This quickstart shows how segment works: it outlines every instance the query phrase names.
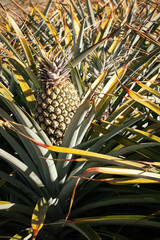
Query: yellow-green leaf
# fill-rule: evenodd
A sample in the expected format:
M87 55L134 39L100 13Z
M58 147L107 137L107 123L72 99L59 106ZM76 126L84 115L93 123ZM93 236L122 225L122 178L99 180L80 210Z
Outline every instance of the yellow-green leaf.
M13 98L13 96L11 92L1 83L0 84L0 94L1 94L6 98L12 102L14 101Z
M128 87L123 86L123 87L131 98L138 102L147 107L159 115L160 115L160 107L143 96L137 93L132 90L127 88Z
M12 202L4 201L0 201L0 205L6 204L10 204Z
M97 87L102 81L106 76L106 75L108 71L108 68L106 71L102 72L98 78L93 82L86 94L83 100L84 101L89 98L91 97L91 96L94 92Z
M112 19L111 15L109 15L106 20L102 23L96 37L96 38L95 42L93 38L92 44L95 44L99 42L102 38L105 31L107 27L110 23L111 22L113 21L113 17Z
M151 183L149 184L155 183L159 183L159 181L149 179L141 178L132 179L124 178L111 178L109 179L105 179L106 182L114 185L118 184L118 185L133 184L147 184ZM104 179L103 180L104 182Z
M25 240L32 238L30 237L32 236L31 229L27 230L23 230L15 235L11 238L10 239L10 240L23 239L21 240L27 239Z
M118 73L115 73L107 83L103 89L102 92L99 96L98 100L96 104L96 112L99 112L103 105L106 101L106 100L110 98L111 96L107 95L113 93L115 91L116 87L119 82L119 80L124 74L127 68L127 65L126 65L122 67L116 72Z
M137 83L137 84L151 93L160 98L160 93L157 91L144 84L140 82L136 79L134 77L130 77L131 79L132 80ZM156 85L156 80L155 83Z
M71 32L66 21L65 15L64 17L64 25L65 39L65 45L68 46L72 40L72 37Z
M73 7L71 3L69 3L71 1L67 1L69 2L67 3L71 5L69 6L70 8L71 14L72 12L72 17L73 25L75 33L75 36L78 37L80 30L80 23L73 9Z
M92 167L94 168L89 168L83 173L82 177L87 174L90 173L99 172L97 173L114 174L125 176L129 176L139 178L139 177L143 178L160 182L160 174L158 173L149 172L142 170L135 169L131 169L112 167Z
M20 85L26 99L30 108L31 108L32 111L34 107L34 102L36 101L35 97L33 93L33 91L28 85L22 76L17 74L16 77Z
M137 129L126 128L129 130L129 131L135 133L133 134L138 134L149 139L150 141L152 141L150 140L155 141L160 143L160 137L157 136L153 134L146 132L148 131L144 131Z
M59 37L59 36L56 30L53 26L49 20L49 18L48 20L40 10L39 12L39 9L35 7L34 6L35 9L44 20L45 21L47 25L50 30L51 34L55 37L55 39L58 44L61 50L62 48L58 39Z
M45 199L46 198L41 198L36 205L34 210L33 213L32 218L31 225L33 232L32 240L36 239L36 237L38 233L43 226L45 219L47 210L49 206L49 205Z
M29 45L26 40L20 29L12 17L7 13L7 18L8 16L9 21L13 27L15 31L16 32L19 39L24 50L25 54L26 55L29 66L33 69L35 69L35 62L31 51L28 45Z

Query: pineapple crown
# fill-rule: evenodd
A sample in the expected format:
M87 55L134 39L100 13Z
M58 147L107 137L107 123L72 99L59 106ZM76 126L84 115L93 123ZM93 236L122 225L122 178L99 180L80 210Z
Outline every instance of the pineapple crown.
M47 85L58 84L62 84L64 81L69 80L69 68L67 68L68 62L70 60L66 61L66 57L64 56L62 52L58 53L57 55L52 52L47 56L43 55L39 60L39 77L40 81L42 81Z

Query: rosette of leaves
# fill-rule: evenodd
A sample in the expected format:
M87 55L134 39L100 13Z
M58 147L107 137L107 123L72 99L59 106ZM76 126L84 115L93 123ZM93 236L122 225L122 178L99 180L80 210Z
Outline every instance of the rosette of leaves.
M85 21L79 21L81 16L83 20L87 13L89 27L95 17L95 23L103 16L104 5L91 5L91 1L86 1L86 6L78 2L71 1L69 6L65 6L65 14L69 13L68 9L72 8L71 15L67 17L64 25L64 17L60 11L50 19L47 15L34 8L43 24L44 34L51 33L54 44L47 42L43 34L37 35L32 33L37 24L29 14L30 26L15 22L14 17L8 14L8 20L11 30L4 35L2 31L0 36L1 40L0 85L0 113L1 167L0 216L1 238L20 239L119 239L136 239L141 239L141 235L145 233L145 239L156 239L159 235L159 184L160 180L159 167L159 147L160 143L159 132L159 76L159 46L158 25L159 13L155 3L145 6L138 19L140 28L130 26L129 17L119 27L109 28L107 34L86 48ZM74 52L74 57L69 64L71 81L75 84L80 95L84 95L83 99L69 125L61 146L53 146L47 136L34 119L34 111L36 95L40 88L38 80L37 56L41 56L56 47L65 54L65 50L69 43ZM107 66L95 79L85 94L83 82L87 80L88 75L83 67L86 63L86 59L96 50L100 54L105 45L113 43L117 46L112 49L110 59L114 61L111 65L112 73ZM116 37L124 27L129 31L127 37L132 39L129 45L122 45L123 41L116 44L111 38ZM106 80L100 97L91 103L90 99L97 87L105 78ZM119 66L113 55L123 50L125 46L130 49ZM105 121L99 121L103 113L109 105L112 100L112 110ZM123 21L122 6L116 5L116 16ZM76 35L74 26L78 22L79 30ZM60 25L53 26L57 19L61 21ZM62 35L58 35L58 26L61 26ZM126 1L127 6L132 5L132 1ZM133 5L128 15L132 14ZM66 34L67 38L60 38Z

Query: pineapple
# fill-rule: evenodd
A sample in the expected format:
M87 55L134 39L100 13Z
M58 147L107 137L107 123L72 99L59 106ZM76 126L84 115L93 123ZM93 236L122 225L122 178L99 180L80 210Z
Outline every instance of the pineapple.
M76 110L80 103L80 99L76 89L69 79L69 71L64 71L65 62L65 58L60 53L58 57L52 57L52 62L50 59L44 58L41 59L39 67L39 77L42 82L42 87L39 92L37 96L35 111L35 118L38 123L44 131L47 134L53 145L62 145L62 140L67 128L70 123L73 116Z

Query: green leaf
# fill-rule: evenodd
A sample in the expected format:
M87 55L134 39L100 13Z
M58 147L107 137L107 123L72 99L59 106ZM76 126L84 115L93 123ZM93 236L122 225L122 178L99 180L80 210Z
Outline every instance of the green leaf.
M80 144L82 142L83 138L91 124L95 116L95 112L96 112L94 101L91 109L89 113L88 114L88 115L84 120L81 125L79 133L77 138L76 145Z
M53 195L57 193L59 188L58 186L57 177L57 170L54 161L52 160L52 156L48 150L36 145L32 144L32 142L27 139L19 134L19 135L27 149L35 165L38 166L40 175L41 175L41 178L45 184L46 187L52 196ZM16 124L16 129L22 132L28 136L43 144L44 144L41 138L35 133L32 130L25 126L21 125L17 126Z
M126 147L123 148L116 151L112 151L111 154L113 156L117 156L129 153L133 151L139 151L137 150L145 148L147 149L151 147L157 147L155 146L159 147L160 145L160 143L154 143L150 142L152 143L143 143L130 146ZM153 159L156 160L160 159L159 158L158 155L158 151L157 153L157 159Z
M86 218L82 218L76 219L73 221L70 222L75 223L89 223L93 225L97 225L101 223L101 224L106 225L124 225L128 226L131 225L149 227L154 227L158 228L160 227L160 223L156 221L152 221L154 220L154 218L148 219L148 216L142 215L134 215L128 214L130 215L119 215L105 216Z
M75 229L81 233L82 235L86 237L86 239L91 240L102 240L100 236L99 237L98 233L93 230L90 226L90 225L84 223L80 224L82 223L78 224L80 223L75 224L70 223L65 225L69 225L67 226L71 227Z
M75 1L74 0L70 0L70 1L72 4L76 12L79 19L79 21L83 19L84 19L85 14L84 13L84 12L81 13Z
M35 131L35 128L30 120L26 115L12 100L13 99L7 98L5 97L0 95L0 100L2 100L5 105L5 107L6 105L8 109L9 108L12 113L16 118L18 122L19 123L29 127L30 128L34 131ZM1 116L4 117L2 113L1 112ZM7 119L9 120L8 117Z
M63 141L62 146L66 146L71 148L74 147L75 147L79 133L85 117L89 109L90 105L89 101L87 99L83 104L82 103L73 117L65 135ZM68 174L69 165L70 167L71 163L69 162L57 162L57 164L56 166L59 173L59 179L63 179L64 182L64 180ZM60 159L70 159L72 158L72 154L68 154L60 153L58 157ZM59 170L63 168L63 172Z
M78 55L78 53L79 55L81 51L82 53L83 47L83 39L84 29L85 21L84 19L81 23L81 25L77 41L75 48L75 54L74 54L76 58Z
M76 143L77 139L81 126L88 111L90 106L90 104L89 100L85 100L80 106L77 110L77 111L73 117L65 135L65 136L63 140L62 146L69 147L74 147ZM58 156L61 158L61 155Z
M29 169L27 165L26 165L18 159L9 153L5 151L2 149L0 149L0 156L7 162L12 165L15 169L19 170L22 174L30 183L36 190L40 195L44 196L48 193L47 192L43 183L42 182L38 177L32 170L33 169Z
M36 202L38 198L38 194L34 193L36 192L34 191L19 180L17 179L13 176L11 176L6 173L2 171L0 171L0 177L6 182L10 183L13 191L15 195L16 196L19 191L22 197L24 202L28 204L30 203L30 201L35 203ZM14 188L15 186L15 190ZM6 189L6 186L5 187Z
M92 7L91 2L90 0L86 0L87 9L89 18L90 20L90 22L92 29L95 27L96 20L95 22L94 12Z
M21 145L21 144L17 143L19 142L15 140L15 138L10 135L4 128L0 126L0 132L2 135L8 142L15 150L19 156L28 167L33 170L38 177L40 177L39 173L38 173L37 169L33 163L32 159L30 157Z
M140 203L145 204L149 203L150 204L158 204L160 200L160 196L155 194L139 194L133 195L135 194L129 195L126 194L126 195L110 197L108 196L109 197L99 199L96 201L91 200L90 203L84 205L78 208L72 210L71 214L72 218L75 218L78 214L82 214L84 211L84 213L89 210L106 207L110 208L115 205L126 204L133 203L131 204L136 204Z

